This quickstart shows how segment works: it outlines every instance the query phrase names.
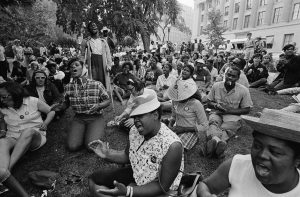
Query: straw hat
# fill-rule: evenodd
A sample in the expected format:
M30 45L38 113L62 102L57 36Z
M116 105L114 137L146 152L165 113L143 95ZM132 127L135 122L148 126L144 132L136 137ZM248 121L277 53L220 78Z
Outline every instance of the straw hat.
M193 79L189 79L187 80L178 80L168 88L167 93L168 96L171 100L176 101L181 101L186 99L190 97L195 94L197 90L197 86L194 80Z
M295 142L300 143L300 114L288 112L280 110L268 109L264 109L260 118L253 117L244 115L241 116L246 122L248 125L252 127L255 131L277 138L285 140L287 140Z
M160 103L158 100L156 92L153 89L151 92L150 90L147 94L143 94L135 98L133 102L134 104L133 109L130 114L130 117L134 116L148 113L153 111L160 107Z

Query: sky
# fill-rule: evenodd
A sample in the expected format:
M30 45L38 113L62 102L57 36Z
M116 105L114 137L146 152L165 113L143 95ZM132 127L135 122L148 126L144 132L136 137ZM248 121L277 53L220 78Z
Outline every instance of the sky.
M177 1L185 5L189 6L193 8L194 6L194 0L179 0Z

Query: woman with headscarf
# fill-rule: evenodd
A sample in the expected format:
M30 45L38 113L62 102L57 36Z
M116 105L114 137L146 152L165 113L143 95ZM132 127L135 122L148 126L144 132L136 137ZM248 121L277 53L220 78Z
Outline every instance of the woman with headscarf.
M253 136L253 141L250 154L246 155L237 155L221 164L214 173L199 183L198 187L195 191L198 197L213 197L229 188L229 192L228 197L235 197L239 196L248 197L298 197L300 193L300 183L299 179L300 171L297 167L300 163L300 114L286 112L278 110L264 109L260 118L245 116L241 117L254 129Z
M69 61L71 71L71 75L73 79L70 83L66 85L65 90L64 102L53 110L62 110L67 108L71 105L73 112L74 110L75 115L69 127L67 139L67 148L71 151L76 151L80 149L83 144L87 147L90 142L100 139L104 136L105 121L103 115L103 109L109 106L110 102L109 96L101 82L86 78L87 69L79 58L74 58Z

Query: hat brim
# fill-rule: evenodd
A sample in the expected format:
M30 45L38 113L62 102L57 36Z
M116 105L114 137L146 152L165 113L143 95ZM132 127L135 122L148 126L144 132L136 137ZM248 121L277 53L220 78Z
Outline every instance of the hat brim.
M151 112L159 108L160 106L160 102L158 102L154 100L153 101L146 103L140 105L131 111L133 112L130 113L130 117L131 117L144 114Z
M197 91L197 89L194 89L196 90L190 92L190 94L184 94L184 96L178 97L177 98L174 94L170 94L169 90L167 93L167 97L168 96L170 100L175 101L182 101L187 99L194 95Z
M293 129L286 128L279 126L275 124L265 123L261 122L259 118L254 117L250 116L242 115L241 118L254 130L260 133L273 137L284 140L292 141L295 142L300 143L300 132Z
M170 100L171 99L173 101L182 101L187 99L194 95L197 91L197 89L198 89L196 84L191 78L193 84L189 84L192 85L189 87L190 91L182 93L179 89L181 88L180 85L180 84L175 83L173 84L168 88L166 93ZM175 87L176 86L178 87Z

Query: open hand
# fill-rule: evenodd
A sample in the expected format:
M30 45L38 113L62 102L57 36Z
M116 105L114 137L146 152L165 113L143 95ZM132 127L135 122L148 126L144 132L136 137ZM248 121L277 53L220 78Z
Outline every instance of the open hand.
M134 124L134 119L132 118L130 118L124 122L125 124L124 125L129 128L131 128Z
M127 191L127 189L125 185L116 181L114 181L114 184L115 188L111 189L106 189L102 188L97 190L98 193L101 193L105 195L114 196L125 196Z
M121 116L117 116L114 118L115 122L119 122L123 119L122 118Z
M109 144L108 142L104 142L100 140L97 140L90 142L88 146L89 146L89 148L95 152L98 156L104 159L106 158L109 152Z

